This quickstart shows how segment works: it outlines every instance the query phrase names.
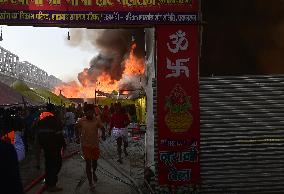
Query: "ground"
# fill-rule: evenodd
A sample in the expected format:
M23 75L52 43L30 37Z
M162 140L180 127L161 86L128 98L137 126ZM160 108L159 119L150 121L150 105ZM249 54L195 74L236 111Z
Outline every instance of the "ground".
M94 193L99 194L132 194L139 193L134 185L141 188L143 184L144 170L144 139L135 140L129 137L129 156L123 158L123 164L117 163L116 144L114 138L108 138L105 142L101 142L100 149L101 147L101 156L98 162L98 167L97 172L98 180ZM58 185L64 189L61 193L64 194L85 194L92 193L89 189L88 183L85 172L85 163L80 153L80 152L65 160L64 161L59 177ZM33 154L29 154L23 162L21 162L20 167L23 183L25 187L29 184L37 177L43 174L43 163L40 170L37 170ZM77 150L80 150L80 144L72 143L68 145L66 156ZM27 194L37 194L43 185L43 181L34 186Z

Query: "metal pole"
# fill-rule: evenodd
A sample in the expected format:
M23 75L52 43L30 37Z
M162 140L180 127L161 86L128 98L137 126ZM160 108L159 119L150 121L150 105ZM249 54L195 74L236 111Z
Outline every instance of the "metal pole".
M98 104L99 102L99 96L101 96L100 90L97 90L98 97L97 98L97 105L100 105Z
M97 90L95 90L95 104L97 104Z

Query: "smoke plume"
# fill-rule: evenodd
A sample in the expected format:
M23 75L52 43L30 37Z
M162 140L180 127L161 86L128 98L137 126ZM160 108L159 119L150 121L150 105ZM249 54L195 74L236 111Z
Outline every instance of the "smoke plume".
M137 58L141 58L144 57L144 33L143 29L105 29L101 30L79 29L72 29L70 33L72 39L67 43L71 46L74 46L84 48L84 49L93 47L99 50L99 54L95 55L91 61L88 68L78 74L78 79L84 87L95 86L98 78L100 75L105 74L109 75L111 79L117 81L123 79L123 73L125 68L124 64L124 60L128 57L131 47L134 42L136 43L136 48L134 49L134 53ZM122 81L121 87L132 87L131 85L132 79L127 79Z

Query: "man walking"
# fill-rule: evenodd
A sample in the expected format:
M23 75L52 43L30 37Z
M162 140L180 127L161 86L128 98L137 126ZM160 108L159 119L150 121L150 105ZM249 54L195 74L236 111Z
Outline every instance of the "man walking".
M62 190L62 188L57 187L56 184L58 180L58 174L61 168L62 164L61 150L66 148L66 145L62 131L62 123L59 118L56 114L55 110L55 106L51 104L47 104L47 111L42 112L37 125L38 129L38 139L40 147L44 150L45 163L45 167L47 191L52 192L57 192Z
M126 129L130 122L129 118L125 111L125 108L122 107L120 103L119 103L115 105L115 111L112 115L111 118L110 127L112 131L112 133L117 142L117 149L118 157L119 157L117 161L122 164L122 142L124 147L124 152L125 156L129 156L128 155L127 149L128 145L127 129Z
M86 162L86 172L89 183L90 188L93 192L94 188L93 182L95 183L97 180L96 171L97 165L97 161L99 158L100 153L99 146L99 136L98 129L102 129L102 139L105 140L105 130L103 124L100 119L100 118L94 116L95 112L95 108L93 104L86 104L84 108L85 117L81 118L78 122L76 128L78 132L77 137L79 136L80 138L83 155Z

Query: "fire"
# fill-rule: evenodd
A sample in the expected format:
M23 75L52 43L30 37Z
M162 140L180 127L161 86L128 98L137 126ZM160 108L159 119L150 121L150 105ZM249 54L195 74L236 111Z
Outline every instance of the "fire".
M74 81L58 86L54 89L54 93L59 95L61 91L61 94L68 98L94 98L95 94L95 90L99 90L101 91L110 93L114 90L119 90L119 84L120 80L112 80L110 75L104 72L99 76L97 78L94 82L94 77L88 73L88 69L84 69L84 71L79 74L79 78L82 85ZM144 58L137 58L134 53L134 49L136 48L136 44L133 44L130 51L128 58L124 61L125 67L122 77L127 76L136 76L144 74L145 70L145 63Z
M80 82L81 82L84 87L85 85L85 87L90 85L90 78L88 73L88 69L84 69L82 73L79 74Z
M78 84L77 82L73 81L56 87L55 86L54 93L58 95L61 93L64 96L70 98L90 98L94 96L96 88L94 87L85 87Z
M133 44L131 48L130 54L128 58L126 59L125 64L125 69L123 73L123 74L128 75L139 75L144 74L145 71L144 58L137 58L134 54L134 49L136 48L136 44Z
M114 90L118 90L118 81L114 80L111 79L110 75L109 75L105 73L101 73L103 74L99 76L97 80L98 85L97 88L98 90L106 92L112 92Z

